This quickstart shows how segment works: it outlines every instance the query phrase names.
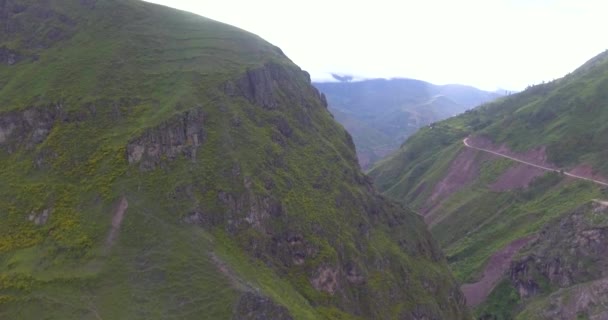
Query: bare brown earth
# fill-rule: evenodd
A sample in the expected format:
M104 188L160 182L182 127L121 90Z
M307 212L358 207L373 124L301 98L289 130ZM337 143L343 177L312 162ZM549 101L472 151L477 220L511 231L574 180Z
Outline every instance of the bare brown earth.
M220 272L228 278L233 288L244 291L251 291L252 289L248 284L241 280L233 270L223 261L214 253L210 253L209 256L211 260L215 265Z
M480 168L480 162L476 160L477 151L470 149L464 149L452 162L445 177L436 185L429 199L429 203L434 203L438 200L445 198L455 192L463 186L474 181L474 179L478 176Z
M437 210L441 205L442 201L448 198L464 186L474 181L479 175L481 164L488 159L506 156L510 158L520 159L547 166L547 168L555 167L548 163L545 147L536 148L520 154L512 151L505 145L497 146L492 143L489 139L481 137L470 137L466 139L469 144L451 163L446 175L440 182L436 184L430 197L427 199L425 207L421 210L421 214L425 217L425 221L430 225L438 223ZM520 165L510 168L490 186L491 190L500 192L520 188L527 188L534 178L543 174L544 170L540 168L521 163ZM486 152L481 157L478 151L484 149L494 151L491 153Z
M116 239L126 211L128 207L128 203L127 198L123 196L119 202L114 212L112 219L112 224L111 229L107 237L106 242L107 247L112 246Z
M584 177L587 177L593 180L602 181L608 181L608 178L596 173L591 166L584 164L577 166L569 171L571 174ZM570 178L574 178L571 175Z
M484 152L486 157L504 157L519 163L502 174L494 183L489 186L491 190L499 192L528 187L533 180L547 171L559 171L558 167L548 161L545 147L536 148L523 153L515 153L505 145L497 146L488 139L481 137L469 137L463 141L466 147L452 162L444 178L435 186L431 195L427 201L427 205L422 211L426 222L431 225L437 222L436 211L444 200L464 186L472 182L478 177L481 164L486 158L479 157L479 151ZM487 263L480 280L474 283L463 285L461 288L467 300L467 304L472 307L476 306L485 300L508 269L513 258L518 251L526 245L536 239L535 235L513 241L504 248L492 255ZM563 173L570 178L585 180L603 185L608 185L608 179L595 174L590 166L580 165L571 170Z
M478 151L482 151L489 157L504 157L519 163L502 174L494 183L489 186L491 190L499 192L528 187L533 180L547 171L560 171L558 167L548 161L545 146L536 148L523 153L515 153L505 145L497 146L488 139L481 137L469 137L463 141L467 149L462 151L452 162L445 177L437 184L427 202L427 208L421 212L425 217L425 221L430 224L437 223L435 213L441 202L462 187L470 183L478 176L481 163L481 159L477 157ZM487 263L480 280L474 283L466 284L461 287L470 307L475 307L484 301L491 292L508 269L513 258L519 250L538 237L534 235L513 241L504 248L491 256ZM580 179L603 185L608 187L608 179L594 173L592 167L585 165L580 165L563 174L572 179Z
M562 168L558 168L554 165L547 162L545 147L541 147L534 149L522 154L516 154L511 151L504 145L497 147L495 146L487 139L479 137L468 137L463 140L463 143L466 147L505 158L546 171L560 171L566 176L572 178L587 181L604 186L608 186L608 180L602 177L594 175L593 170L590 166L582 164L569 171Z
M532 235L530 236L518 239L510 243L505 247L492 255L487 263L481 279L477 282L470 284L465 284L460 287L465 296L469 307L475 307L484 301L491 292L508 269L513 258L517 252L529 243L537 239L537 235Z
M436 184L430 197L427 199L425 207L420 211L424 217L427 224L433 224L435 219L435 213L440 206L442 201L466 185L473 182L479 175L481 164L485 156L479 157L475 150L467 148L462 150L450 165L444 178Z
M503 156L515 158L523 162L527 162L552 169L557 169L556 166L548 162L546 151L546 147L544 146L529 150L523 153L518 153L511 150L504 144L497 146L490 140L484 137L477 136L473 136L466 139L469 145L474 148L491 150L492 151Z
M502 192L522 188L527 188L534 179L539 176L543 175L545 171L541 169L524 164L520 163L510 168L506 171L493 183L489 186L491 190L497 192Z

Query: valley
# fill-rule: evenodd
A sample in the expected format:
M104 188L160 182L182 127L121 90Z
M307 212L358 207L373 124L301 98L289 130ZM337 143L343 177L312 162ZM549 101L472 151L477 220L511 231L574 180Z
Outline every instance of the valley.
M434 28L418 26L414 18L428 9L436 16L436 4L407 4L414 16L385 16L389 4L335 6L296 2L283 5L243 2L189 3L206 12L264 32L276 45L251 32L198 14L138 0L0 0L0 319L46 319L407 320L608 319L608 51L599 54L563 77L529 86L521 92L487 91L466 85L434 83L406 78L407 73L432 75L439 82L463 78L486 87L511 83L493 78L527 73L525 65L510 66L490 44L496 39L509 43L504 33L481 36L504 3L472 8L466 3L440 8L448 14ZM483 26L461 31L463 12L487 10ZM315 78L330 68L359 70L370 77L333 74L333 83ZM485 52L477 67L470 64L469 56ZM535 12L532 7L518 3L515 12ZM402 76L383 79L387 66ZM402 21L414 22L413 28L396 28ZM356 50L339 51L352 40ZM320 26L323 19L330 19L331 28ZM442 25L455 15L459 23ZM396 29L396 37L380 39ZM547 69L558 61L546 59Z
M409 206L421 214L444 249L453 272L461 282L469 304L479 319L569 319L580 318L599 319L608 314L608 309L596 306L604 273L596 270L604 265L601 247L604 243L603 204L608 197L605 156L607 104L605 83L608 76L608 54L604 52L563 78L529 88L523 92L500 99L423 129L408 139L398 151L382 161L369 172L379 189L386 195ZM568 294L591 297L587 303L575 304Z
M355 81L329 82L317 82L313 84L324 94L328 102L329 109L337 121L347 129L353 138L357 153L359 163L364 170L370 169L376 162L394 152L406 139L420 128L441 120L454 116L481 104L499 98L502 94L484 91L470 86L452 84L448 85L436 85L423 81L412 79L397 79L375 79Z

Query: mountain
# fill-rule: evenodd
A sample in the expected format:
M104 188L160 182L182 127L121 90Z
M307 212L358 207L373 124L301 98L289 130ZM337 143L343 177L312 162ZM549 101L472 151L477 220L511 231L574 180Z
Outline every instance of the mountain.
M247 32L198 16L135 0L0 0L0 220L0 319L465 319L469 317L462 293L450 273L445 259L420 218L410 211L380 196L359 168L350 135L333 120L320 93L311 84L309 75L291 62L280 49Z
M327 98L330 110L338 122L342 124L352 136L355 144L360 165L364 169L370 168L375 162L398 149L405 139L422 127L458 114L483 103L498 98L500 94L483 91L472 87L460 85L446 85L440 86L417 80L409 79L375 79L351 82L319 82L314 84Z
M569 75L552 82L529 87L523 92L505 97L424 129L408 139L396 154L375 166L370 173L379 189L386 195L409 206L423 216L446 253L450 264L458 279L465 283L463 289L469 303L482 319L569 319L580 318L599 319L608 316L603 297L606 293L605 254L603 245L606 240L604 216L608 194L608 51L599 55Z

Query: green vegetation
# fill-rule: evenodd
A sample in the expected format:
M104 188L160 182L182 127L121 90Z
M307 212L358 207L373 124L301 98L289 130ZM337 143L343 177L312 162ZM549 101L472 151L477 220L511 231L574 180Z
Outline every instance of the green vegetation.
M338 122L342 124L349 132L353 138L361 164L364 169L369 168L377 161L399 148L406 138L413 134L420 128L463 112L482 103L498 98L498 94L487 92L471 87L459 85L447 85L439 86L417 80L407 79L375 79L362 81L334 83L314 83L317 88L326 95L330 110Z
M518 305L520 302L520 298L517 292L506 279L496 286L496 287L488 298L487 302L478 307L476 311L476 315L478 319L489 320L506 320L513 319L517 312Z
M529 150L545 147L548 162L567 171L582 165L593 168L593 173L608 176L606 164L606 133L608 97L604 91L608 76L608 53L603 53L576 71L561 79L549 83L531 87L521 93L503 98L421 130L406 141L398 152L377 164L370 172L377 186L385 195L409 205L416 211L430 214L431 231L440 243L457 278L463 282L474 282L480 278L490 256L513 241L529 235L542 234L544 229L595 198L604 199L606 190L595 184L569 178L555 171L536 177L528 187L521 187L501 192L494 191L490 186L510 168L517 164L509 160L466 149L461 141L468 136L479 137L523 154ZM523 309L515 299L508 280L504 280L475 312L499 319L510 319ZM437 193L439 182L447 185L456 184L452 192ZM467 168L452 166L458 156ZM544 295L556 288L543 288ZM463 175L454 174L460 170L469 170ZM589 218L601 223L599 215ZM580 263L594 263L581 258Z
M8 2L0 11L10 27L0 29L0 47L15 53L16 61L0 64L0 242L0 319L240 319L246 314L260 318L293 319L397 319L418 316L437 318L464 319L469 316L445 260L420 219L413 213L379 196L359 169L348 132L335 123L306 74L288 60L279 49L246 32L201 17L134 0L69 1L65 0L33 1Z

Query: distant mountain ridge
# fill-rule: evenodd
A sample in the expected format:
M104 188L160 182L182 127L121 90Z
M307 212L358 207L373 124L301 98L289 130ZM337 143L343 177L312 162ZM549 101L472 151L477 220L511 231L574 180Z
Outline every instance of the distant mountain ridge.
M608 190L604 182L608 181L608 62L608 52L603 52L563 78L530 87L524 91L498 100L421 130L409 138L397 152L374 167L369 173L376 185L385 195L409 205L423 215L433 234L440 242L456 277L465 284L463 291L480 319L606 319L608 315L608 262L606 249L608 245Z
M483 103L493 100L501 96L499 93L480 90L470 86L453 84L445 85L436 85L420 80L401 78L392 79L374 79L358 81L326 82L317 82L312 84L326 95L330 110L335 117L351 134L357 149L357 153L360 165L365 169L370 167L377 161L399 148L406 138L425 125L451 117Z

